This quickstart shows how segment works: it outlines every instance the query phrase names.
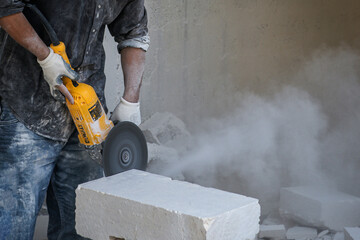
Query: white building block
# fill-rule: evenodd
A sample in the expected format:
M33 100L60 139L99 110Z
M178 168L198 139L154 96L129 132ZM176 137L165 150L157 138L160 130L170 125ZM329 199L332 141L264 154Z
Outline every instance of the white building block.
M261 225L260 228L259 238L264 238L281 239L285 239L286 234L286 230L284 225Z
M344 230L345 240L360 240L360 228L356 227L358 228L344 228Z
M205 188L198 185L173 180L169 178L136 170L132 170L110 177L100 179L80 185L76 191L76 228L79 234L95 240L106 240L110 237L123 238L127 240L234 240L254 240L259 230L260 207L257 199L247 197L210 188Z
M333 190L323 188L309 187L294 187L290 188L285 188L281 189L280 200L280 212L282 216L295 220L305 225L309 225L322 228L328 228L337 231L342 231L344 227L354 227L360 225L360 198Z
M313 228L301 227L294 227L287 230L286 237L288 240L296 240L315 239L317 236L317 230Z

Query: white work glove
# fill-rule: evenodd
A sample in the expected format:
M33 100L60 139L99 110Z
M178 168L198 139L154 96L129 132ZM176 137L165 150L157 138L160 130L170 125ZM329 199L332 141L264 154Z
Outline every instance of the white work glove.
M63 84L62 79L63 75L64 76L68 77L73 80L76 80L78 76L76 72L71 69L70 65L66 63L60 55L55 53L50 47L50 53L47 58L41 61L37 60L43 70L44 78L48 83L50 87L50 91L53 97L57 100L63 101L63 96L59 92L59 91L72 103L74 101L70 93Z
M125 100L122 96L120 102L117 106L112 114L111 119L113 121L129 121L135 123L136 125L140 125L141 121L140 106L140 102L134 103L129 102Z

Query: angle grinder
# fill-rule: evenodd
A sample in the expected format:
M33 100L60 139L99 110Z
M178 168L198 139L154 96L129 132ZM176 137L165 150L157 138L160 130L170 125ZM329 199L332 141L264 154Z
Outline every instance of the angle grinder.
M88 149L91 156L99 162L104 168L105 175L109 176L132 169L146 170L147 165L148 151L146 141L144 135L138 126L131 122L117 122L114 124L107 116L93 88L88 84L76 82L66 77L62 77L63 83L74 98L74 104L71 104L66 98L66 103L79 134L78 137L81 145ZM39 17L47 32L52 42L50 46L53 50L63 58L66 63L70 64L64 43L60 42L53 28L45 17L35 5L31 4L25 5L34 12Z

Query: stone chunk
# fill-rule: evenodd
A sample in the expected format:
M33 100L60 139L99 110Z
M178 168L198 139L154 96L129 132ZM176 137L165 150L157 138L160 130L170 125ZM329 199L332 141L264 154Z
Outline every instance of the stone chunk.
M161 144L168 146L173 146L179 141L185 141L190 135L183 121L175 116L174 114L166 112L163 113L156 113L147 120L140 125L140 129L141 128L148 142L152 143Z
M286 233L285 226L283 225L261 225L260 228L259 238L264 238L281 239L285 239Z
M274 212L271 213L264 218L261 224L262 225L285 225L284 222L284 221L279 214L278 211L274 213Z
M360 240L360 228L356 227L358 228L344 228L344 230L345 240Z
M317 236L317 230L313 228L301 227L295 227L288 229L288 231L286 232L286 236L288 240L300 240L311 239L315 239Z
M320 232L317 237L317 238L321 238L328 234L329 234L329 230L325 230L321 232Z
M337 231L342 231L344 227L354 227L360 225L360 198L330 189L314 187L308 187L304 186L300 187L285 188L281 189L280 198L280 212L282 216L296 221L304 225L312 226L322 228L326 228Z
M189 183L173 180L169 178L136 170L132 170L120 174L86 183L80 185L76 191L76 228L79 234L92 239L117 239L166 240L182 240L186 239L197 240L254 240L259 230L260 207L258 200L232 193L226 192Z

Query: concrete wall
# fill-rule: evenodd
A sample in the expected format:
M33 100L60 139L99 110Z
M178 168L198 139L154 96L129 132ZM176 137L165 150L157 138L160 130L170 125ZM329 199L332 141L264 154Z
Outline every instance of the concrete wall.
M291 0L146 0L149 17L149 26L152 43L147 56L147 64L142 91L142 114L145 119L154 112L171 111L192 127L192 123L204 117L218 116L231 106L231 101L223 101L224 97L239 91L251 91L263 94L274 88L288 83L288 77L298 70L314 51L324 46L334 48L344 44L358 50L360 46L360 0ZM122 77L119 57L114 49L115 44L108 34L104 45L107 51L107 69L108 83L106 88L110 110L114 107L118 99L115 94L121 93Z

